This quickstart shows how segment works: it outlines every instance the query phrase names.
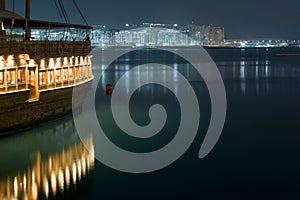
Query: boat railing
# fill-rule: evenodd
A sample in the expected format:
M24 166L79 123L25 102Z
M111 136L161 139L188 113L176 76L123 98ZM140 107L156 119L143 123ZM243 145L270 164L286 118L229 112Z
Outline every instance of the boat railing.
M44 90L62 87L72 86L93 78L92 71L92 56L77 56L53 58L41 59L35 60L29 59L29 55L25 54L16 58L12 55L5 57L0 55L0 94L15 91L26 89L30 89L30 95L29 99L39 99L39 91Z
M48 64L46 68L42 67L39 68L39 89L41 90L55 88L60 87L64 87L77 84L92 78L92 67L91 56L71 56L73 57L56 58L56 60L49 58ZM39 65L42 66L43 64ZM40 61L43 62L45 61Z

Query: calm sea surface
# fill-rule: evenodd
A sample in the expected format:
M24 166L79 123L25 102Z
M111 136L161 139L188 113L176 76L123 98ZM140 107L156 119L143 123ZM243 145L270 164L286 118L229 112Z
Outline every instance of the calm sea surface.
M151 173L139 174L124 173L110 168L93 159L80 141L71 115L20 132L20 133L0 138L0 199L9 193L10 197L22 198L26 196L30 198L49 199L158 199L169 198L192 199L223 198L227 197L240 198L279 197L283 198L300 196L300 58L300 48L252 49L206 49L216 64L224 81L227 98L227 117L221 137L212 151L203 159L198 159L198 153L209 124L210 110L210 99L205 82L198 79L195 70L183 59L165 52L151 50L135 51L121 57L108 68L99 83L96 98L97 117L108 138L115 144L127 150L135 152L149 152L161 148L173 139L180 122L180 107L176 95L164 87L154 84L141 87L133 95L130 102L130 110L133 120L140 125L149 124L148 111L151 105L159 103L164 106L168 114L167 122L161 132L149 139L139 139L128 136L119 129L113 119L110 107L111 96L105 95L104 86L108 83L114 85L122 75L134 66L148 63L149 60L168 65L182 73L189 81L197 95L201 112L201 119L197 136L187 152L179 159L168 167ZM96 50L94 57L94 75L99 75L102 50ZM140 76L141 79L164 73L164 69L146 68L147 77ZM93 138L88 138L89 152L93 151Z

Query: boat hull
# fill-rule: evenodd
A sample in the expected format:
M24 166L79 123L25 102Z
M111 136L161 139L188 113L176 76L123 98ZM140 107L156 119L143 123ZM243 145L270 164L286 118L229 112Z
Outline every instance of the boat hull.
M80 109L82 103L84 99L85 95L81 95L81 99L76 99L76 102L72 102L72 95L74 87L83 94L87 93L92 83L92 79L91 79L73 86L63 87L40 91L40 98L37 100L29 100L30 90L28 89L21 90L0 94L0 103L1 107L0 112L0 135L8 134L15 132L20 129L36 125L43 122L60 117L69 113L72 111L72 103L74 104L76 109Z

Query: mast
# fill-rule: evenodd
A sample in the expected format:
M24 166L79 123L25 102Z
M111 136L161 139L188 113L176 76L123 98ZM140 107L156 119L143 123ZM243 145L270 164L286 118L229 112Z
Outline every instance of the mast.
M6 7L5 4L5 0L0 0L0 11L4 11ZM2 21L2 18L0 18L0 35L3 35L5 33Z
M0 11L6 10L5 9L5 0L0 0Z
M26 0L26 3L25 10L26 8L25 13L25 17L26 19L30 19L30 0Z
M30 18L30 0L26 0L25 11L26 24L25 31L25 40L30 40L31 34L31 30L29 26L28 28L27 22Z

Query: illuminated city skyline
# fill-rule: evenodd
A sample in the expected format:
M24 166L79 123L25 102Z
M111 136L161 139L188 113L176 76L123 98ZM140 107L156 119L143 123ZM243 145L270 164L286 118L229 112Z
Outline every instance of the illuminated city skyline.
M169 0L161 1L157 0L149 1L142 1L134 0L126 1L114 0L110 1L88 0L83 1L77 0L89 24L104 24L110 27L119 29L130 23L139 24L143 22L159 22L173 24L189 24L193 21L197 24L212 24L225 27L226 31L226 39L260 39L264 38L277 39L300 39L300 28L298 20L298 9L300 6L300 1L294 0L286 0L283 2L278 0L268 1L253 0L249 1L232 0L224 1L215 1L205 0L201 1L193 0L187 0L183 1L177 0ZM30 0L33 6L31 10L31 17L35 19L58 21L63 21L56 8L53 0L47 0L43 1L37 0ZM70 19L71 23L84 23L80 17L71 1L63 1ZM24 14L24 5L21 1L16 1L15 10L17 13ZM12 10L12 1L7 1L7 9Z
M293 40L273 38L249 39L229 39L225 37L225 32L226 28L219 26L215 26L211 24L205 25L201 25L193 23L185 25L175 24L151 23L144 23L138 24L125 24L123 28L119 29L114 29L106 25L94 25L92 33L91 32L92 43L96 45L107 46L150 46L154 45L163 46L179 46L194 45L213 46L236 47L242 48L247 47L272 47L295 46L299 46L300 40Z

